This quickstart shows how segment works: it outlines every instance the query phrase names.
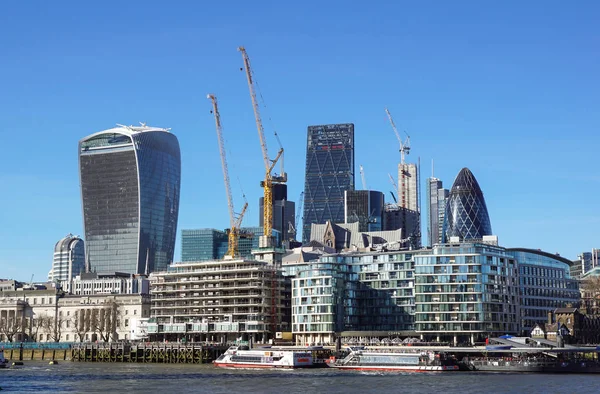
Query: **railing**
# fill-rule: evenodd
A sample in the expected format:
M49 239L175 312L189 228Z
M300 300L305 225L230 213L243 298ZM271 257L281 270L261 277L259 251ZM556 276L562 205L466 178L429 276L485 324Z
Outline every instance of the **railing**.
M66 342L0 342L0 349L17 349L21 348L26 349L49 349L51 350L68 349L74 344L72 342L64 343Z

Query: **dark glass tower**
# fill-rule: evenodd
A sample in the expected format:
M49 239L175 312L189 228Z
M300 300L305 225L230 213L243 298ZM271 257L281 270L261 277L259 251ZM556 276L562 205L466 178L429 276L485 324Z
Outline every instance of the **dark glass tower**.
M378 191L364 190L345 191L345 223L359 222L359 232L367 232L382 231L383 227L384 205L385 207L384 197L383 193Z
M354 190L354 124L334 124L332 125L309 126L308 130L305 179L303 228L302 243L307 243L310 239L311 223L324 224L329 220L335 223L344 223L344 190Z
M491 223L489 217L484 197L480 187L472 172L467 168L463 168L457 176L451 189L446 205L446 209L443 234L443 243L448 242L451 237L459 237L461 241L466 240L480 240L486 235L492 235Z
M180 153L178 139L166 129L147 127L121 126L90 135L79 142L79 164L85 238L86 258L91 270L97 272L125 272L135 274L164 270L173 260L178 214L180 187Z

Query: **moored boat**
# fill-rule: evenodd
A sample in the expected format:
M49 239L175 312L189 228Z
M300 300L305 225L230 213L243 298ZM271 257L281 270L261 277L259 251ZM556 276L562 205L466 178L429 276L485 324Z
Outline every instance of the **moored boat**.
M220 367L239 368L309 368L313 367L312 353L305 351L268 349L249 349L242 347L232 346L222 355L213 362L213 364Z
M455 359L451 358L446 358L445 354L431 351L410 352L393 349L383 349L371 350L363 348L350 348L350 353L344 358L330 363L330 367L341 369L368 371L386 371L409 372L433 372L458 371L459 369Z

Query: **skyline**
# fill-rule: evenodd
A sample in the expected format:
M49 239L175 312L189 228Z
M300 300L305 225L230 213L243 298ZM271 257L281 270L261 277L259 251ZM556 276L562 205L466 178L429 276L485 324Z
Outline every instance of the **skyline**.
M400 159L397 142L383 108L388 107L400 131L405 129L411 136L410 164L421 157L421 224L425 225L424 181L430 176L430 159L435 159L435 175L449 187L462 167L472 170L484 194L493 228L502 246L539 248L574 260L577 254L598 247L594 231L600 219L593 211L600 184L595 158L600 116L592 105L600 100L598 33L594 18L600 6L587 1L570 8L556 2L507 3L482 7L475 2L427 5L391 4L367 7L342 3L262 6L235 5L240 12L231 12L231 6L188 4L166 10L152 2L108 3L102 9L68 2L38 5L33 10L22 4L5 5L0 21L6 56L0 69L0 115L4 121L0 133L5 142L0 157L0 251L0 277L41 281L51 268L54 244L68 233L84 236L77 161L77 142L84 136L113 127L117 123L171 128L180 141L182 157L181 200L175 260L181 259L181 229L228 227L228 216L213 118L205 98L208 92L219 96L234 198L239 207L244 192L250 205L242 227L258 225L260 185L264 170L242 63L237 46L246 46L267 108L261 107L270 154L275 152L274 126L285 148L290 200L297 202L304 185L305 140L308 125L347 123L355 124L355 177L363 164L369 188L382 191L390 201L388 173L394 174Z

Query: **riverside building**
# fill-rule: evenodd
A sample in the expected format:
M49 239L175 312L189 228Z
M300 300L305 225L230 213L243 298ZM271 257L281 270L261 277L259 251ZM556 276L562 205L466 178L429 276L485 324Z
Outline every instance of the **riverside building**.
M397 331L409 332L414 331L414 284L411 252L392 251L388 252L354 252L325 255L315 262L302 264L286 268L295 272L296 276L292 280L292 329L297 344L324 343L334 344L336 335L345 332L361 331L368 335L380 335L384 332Z
M573 262L556 254L547 253L539 250L520 248L513 248L506 251L518 261L519 277L520 313L520 327L524 334L530 333L536 324L541 325L547 322L548 312L568 306L574 307L580 302L580 294L578 281L570 277L570 267Z
M519 298L518 263L515 258L491 239L483 238L491 242L459 242L435 245L430 251L415 256L415 294L416 300L415 329L422 339L458 343L482 341L488 337L495 337L506 334L518 334L520 330L519 323Z
M284 316L290 316L284 305L285 285L282 269L264 262L242 259L228 259L202 262L175 263L170 266L167 271L150 274L152 301L152 317L148 325L148 333L153 340L178 340L184 338L189 341L213 341L223 343L240 339L265 342L275 337L276 332L289 331L289 323Z
M142 125L138 127L130 126L121 126L84 137L79 143L79 168L83 213L87 264L92 272L124 272L132 274L142 274L166 269L173 259L178 216L180 188L180 153L178 140L169 130Z

